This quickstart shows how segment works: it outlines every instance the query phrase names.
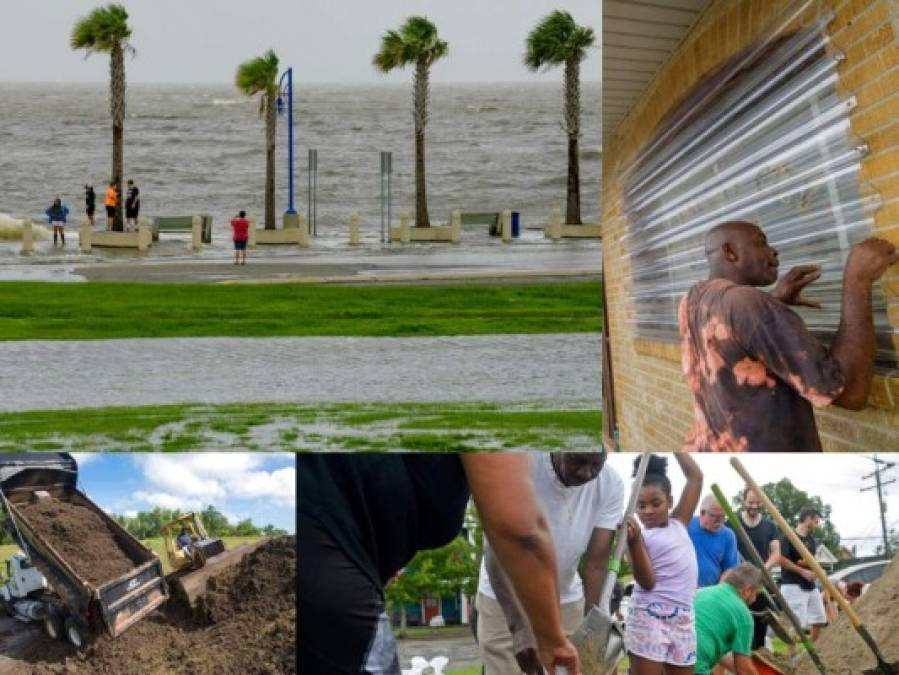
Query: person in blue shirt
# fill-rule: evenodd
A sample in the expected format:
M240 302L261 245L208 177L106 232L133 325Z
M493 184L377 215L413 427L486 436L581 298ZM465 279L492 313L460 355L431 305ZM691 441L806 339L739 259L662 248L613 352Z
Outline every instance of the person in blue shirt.
M190 557L191 556L190 547L192 543L192 538L190 533L187 528L182 528L181 533L177 536L176 541L179 546L185 554Z
M54 245L57 245L57 238L61 237L62 244L65 245L65 238L64 229L69 209L61 203L61 199L57 197L49 208L45 212L48 218L48 223L53 227L53 233Z
M692 518L688 528L688 532L695 550L698 564L698 586L702 588L718 584L724 572L736 566L740 563L735 535L730 529L723 527L726 517L725 513L713 495L708 495L703 500L700 507L700 515Z

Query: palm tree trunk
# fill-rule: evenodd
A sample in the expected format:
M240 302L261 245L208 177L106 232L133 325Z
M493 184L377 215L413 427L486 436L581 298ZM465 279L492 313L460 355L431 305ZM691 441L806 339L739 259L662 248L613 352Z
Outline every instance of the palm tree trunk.
M579 131L580 113L579 60L573 58L566 62L564 79L565 99L565 126L568 137L568 165L566 207L566 224L581 224L580 201L579 160Z
M427 110L429 94L429 69L427 65L419 63L416 67L413 86L414 92L415 152L415 227L430 227L427 203L425 171L425 129L427 122Z
M110 64L110 102L113 127L112 180L116 185L119 195L115 211L113 230L121 232L124 228L123 208L124 204L123 179L123 158L125 103L125 79L124 56L121 46L117 44L111 49Z
M276 102L277 92L269 91L266 96L266 172L265 195L265 229L270 230L276 229L275 214L275 153L277 114Z

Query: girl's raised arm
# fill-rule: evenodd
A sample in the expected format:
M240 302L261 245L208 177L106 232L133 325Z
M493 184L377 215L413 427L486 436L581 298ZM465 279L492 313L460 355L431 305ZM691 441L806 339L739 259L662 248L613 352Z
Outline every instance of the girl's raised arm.
M703 482L703 473L689 453L677 452L674 455L683 472L686 479L686 484L680 498L671 515L685 525L688 525L697 507L701 497Z

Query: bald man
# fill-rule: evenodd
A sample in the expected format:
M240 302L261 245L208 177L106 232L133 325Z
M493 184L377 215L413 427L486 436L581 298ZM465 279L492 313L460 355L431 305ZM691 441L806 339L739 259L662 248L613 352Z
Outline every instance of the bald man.
M853 247L844 270L841 323L829 348L810 334L801 318L788 305L819 307L802 295L803 289L821 276L817 265L796 266L778 282L778 255L759 226L742 220L718 224L706 236L706 253L710 269L710 279L694 284L679 307L683 370L694 397L694 423L685 442L685 451L821 451L812 406L836 405L855 410L865 407L873 374L875 341L872 312L872 286L899 257L893 244L873 237ZM777 283L769 293L759 288Z

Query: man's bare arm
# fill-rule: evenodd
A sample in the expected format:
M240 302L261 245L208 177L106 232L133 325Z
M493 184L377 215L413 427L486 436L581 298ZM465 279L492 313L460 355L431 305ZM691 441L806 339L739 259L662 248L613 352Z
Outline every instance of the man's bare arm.
M867 403L872 380L876 345L873 320L872 299L872 286L899 257L894 246L884 239L870 238L854 247L847 262L843 281L841 319L831 350L834 358L839 364L845 379L845 386L841 394L834 402L838 406L854 410L862 409Z
M598 604L600 596L607 574L608 563L611 552L614 535L614 531L600 528L594 528L586 552L582 577L584 585L585 603L585 614L594 606Z

